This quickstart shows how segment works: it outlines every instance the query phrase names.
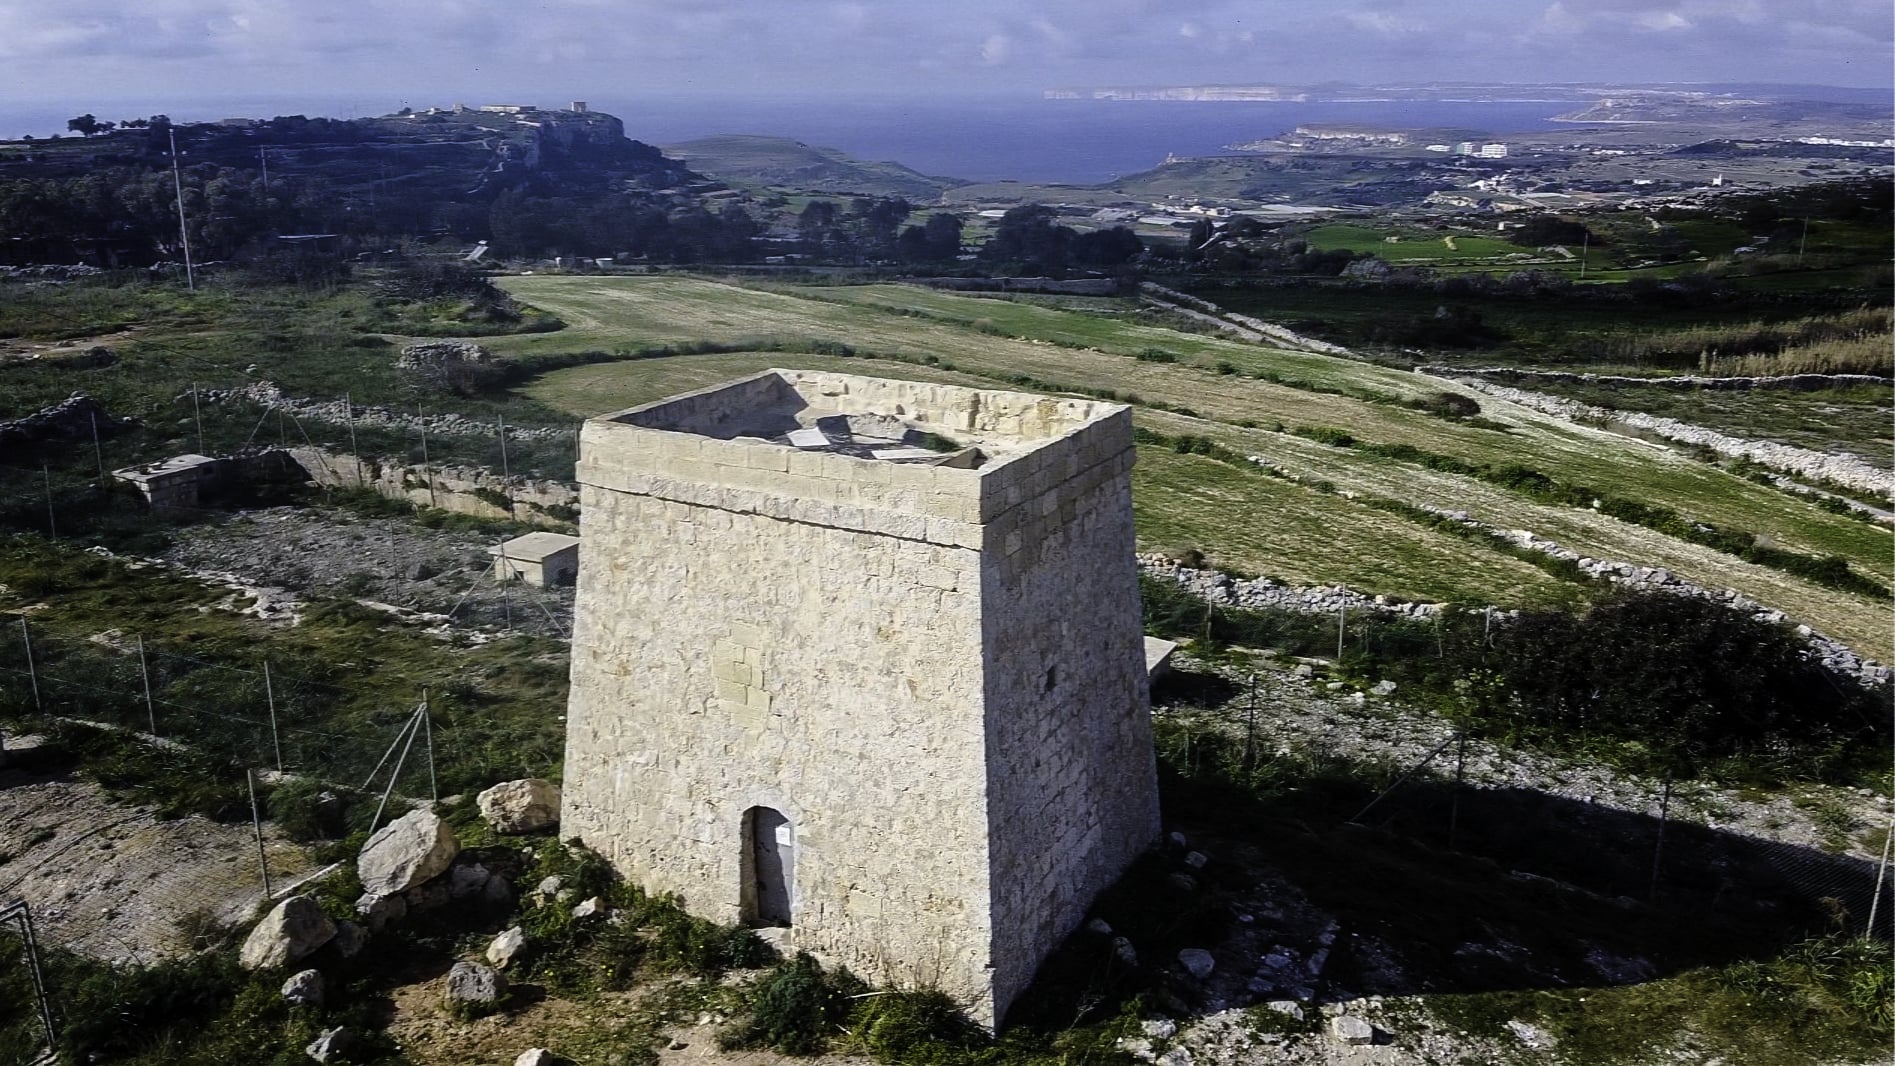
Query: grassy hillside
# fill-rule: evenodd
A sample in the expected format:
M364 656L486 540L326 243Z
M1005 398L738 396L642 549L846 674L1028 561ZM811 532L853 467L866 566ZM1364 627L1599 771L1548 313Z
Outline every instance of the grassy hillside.
M925 175L898 163L856 160L833 148L812 146L786 138L748 135L717 135L662 147L668 156L682 160L693 170L739 186L774 186L802 191L904 198L925 202L934 200L944 190L964 183L957 179Z
M1304 480L1295 485L1251 464L1145 446L1137 486L1142 541L1150 547L1199 547L1223 565L1308 582L1346 582L1370 591L1422 598L1489 599L1514 603L1564 598L1579 590L1489 544L1442 534L1386 506L1391 503L1459 509L1503 529L1528 529L1599 557L1659 565L1706 586L1735 588L1884 659L1890 654L1885 604L1608 516L1591 507L1557 505L1455 470L1455 466L1528 466L1560 481L1758 536L1790 552L1838 556L1879 584L1895 583L1895 538L1885 529L1826 512L1809 502L1652 444L1565 423L1482 396L1478 420L1447 420L1420 408L1428 396L1453 388L1399 370L1183 333L1139 321L1125 305L1105 302L1101 314L893 286L760 290L698 278L506 278L507 289L571 324L561 333L493 339L492 347L527 358L589 348L630 350L686 340L743 343L843 342L859 356L886 356L895 366L836 360L867 372L936 377L947 370L989 381L1107 393L1137 405L1140 425L1157 435L1206 437ZM814 365L812 356L764 353L757 356L673 356L558 371L527 387L529 396L586 415L767 365ZM1407 445L1436 462L1366 450L1363 445ZM1355 438L1353 448L1309 438L1326 428ZM1152 350L1168 353L1172 363L1137 358Z

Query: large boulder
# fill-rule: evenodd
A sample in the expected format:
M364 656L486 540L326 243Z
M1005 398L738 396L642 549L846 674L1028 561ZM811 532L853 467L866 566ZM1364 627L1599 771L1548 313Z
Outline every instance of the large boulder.
M240 962L245 969L254 970L284 966L305 956L326 944L335 935L336 926L322 910L315 896L306 894L287 898L265 916L246 939L240 951Z
M366 894L387 896L406 891L435 877L448 869L459 851L459 844L451 828L428 809L419 809L393 821L372 835L362 848L357 861L358 874Z
M561 800L560 788L546 779L529 778L500 783L479 793L477 801L481 814L498 832L519 833L534 831L558 825Z

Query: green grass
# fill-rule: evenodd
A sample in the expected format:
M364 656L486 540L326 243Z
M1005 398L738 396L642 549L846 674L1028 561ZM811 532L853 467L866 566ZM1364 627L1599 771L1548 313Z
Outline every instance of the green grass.
M295 628L275 626L217 607L230 593L153 568L137 569L36 538L18 537L0 544L0 608L47 604L31 614L35 665L46 704L64 714L142 729L149 725L134 637L144 637L160 734L190 743L197 755L236 766L275 766L261 668L272 665L285 767L331 780L360 781L379 759L426 687L430 693L437 778L443 794L517 776L557 776L563 756L563 725L544 709L565 705L565 647L551 640L515 636L475 646L452 645L346 601L312 601ZM25 679L25 654L17 627L0 649L0 714L19 724L38 720ZM119 770L122 789L166 788L176 767L162 760L147 764L113 749L97 754ZM124 634L120 649L86 639L109 629ZM404 785L413 789L421 764L410 762ZM227 780L241 788L241 771Z
M1171 409L1140 411L1140 423L1168 435L1211 435L1241 454L1259 454L1291 472L1383 498L1466 510L1503 528L1528 528L1598 556L1667 566L1704 585L1735 587L1882 657L1888 638L1879 607L1857 597L1820 588L1581 509L1544 506L1465 478L1321 445L1269 427L1335 427L1371 444L1403 444L1477 465L1526 464L1572 484L1599 486L1619 496L1673 508L1690 519L1761 533L1786 550L1845 557L1860 571L1888 585L1895 577L1891 534L1673 452L1589 428L1573 426L1483 397L1484 417L1505 431L1430 416L1395 402L1440 391L1441 383L1359 362L1270 349L1063 309L891 286L763 291L680 277L613 279L525 277L504 280L511 292L567 320L571 333L502 338L495 344L527 358L552 356L560 348L628 349L682 341L773 342L845 339L860 354L938 363L906 374L951 370L993 381L1031 380L1035 387L1076 388ZM1309 544L1277 554L1258 532L1278 519L1261 510L1224 512L1213 523L1148 527L1147 541L1185 540L1244 569L1320 574L1367 567L1308 555ZM649 360L551 374L528 392L542 401L556 390L583 397L608 380L638 380L653 371ZM1133 358L1148 346L1176 353L1172 365ZM1210 496L1233 500L1229 477L1217 473L1226 486ZM663 395L654 382L624 395ZM1520 587L1508 581L1490 591L1497 598ZM1364 540L1359 556L1378 555L1376 541ZM1297 382L1298 388L1256 378L1259 373ZM1239 366L1238 374L1217 373L1219 360ZM588 402L573 413L596 413L606 407Z
M1397 264L1414 261L1446 262L1499 259L1510 256L1524 256L1537 259L1558 258L1556 254L1512 244L1504 240L1463 230L1454 232L1373 227L1342 223L1331 223L1312 228L1304 236L1312 248L1327 250L1345 249L1363 255L1372 255Z

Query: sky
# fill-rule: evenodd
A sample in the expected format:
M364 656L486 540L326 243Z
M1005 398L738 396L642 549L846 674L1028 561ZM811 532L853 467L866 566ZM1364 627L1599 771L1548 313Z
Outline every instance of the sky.
M1883 87L1895 82L1895 6L1885 0L968 0L118 0L0 0L0 103L157 99L187 92L193 99L383 96L416 106L509 99L540 104L641 93L733 97L751 96L1036 94L1047 88L1128 85L1349 82L1367 84L1422 80L1773 82Z

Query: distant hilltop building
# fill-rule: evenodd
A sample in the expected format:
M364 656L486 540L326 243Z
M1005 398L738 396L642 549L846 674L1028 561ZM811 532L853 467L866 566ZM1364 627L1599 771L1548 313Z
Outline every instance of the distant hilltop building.
M1111 403L816 372L771 371L586 422L578 467L584 545L576 594L563 824L647 891L679 893L694 913L771 930L771 938L882 983L938 988L994 1024L1103 891L1160 835L1129 484L1134 455L1129 408Z
M1456 144L1454 148L1455 154L1467 157L1490 159L1506 158L1509 153L1508 145L1499 142L1479 144L1469 141L1463 141ZM1429 150L1436 150L1432 145Z

